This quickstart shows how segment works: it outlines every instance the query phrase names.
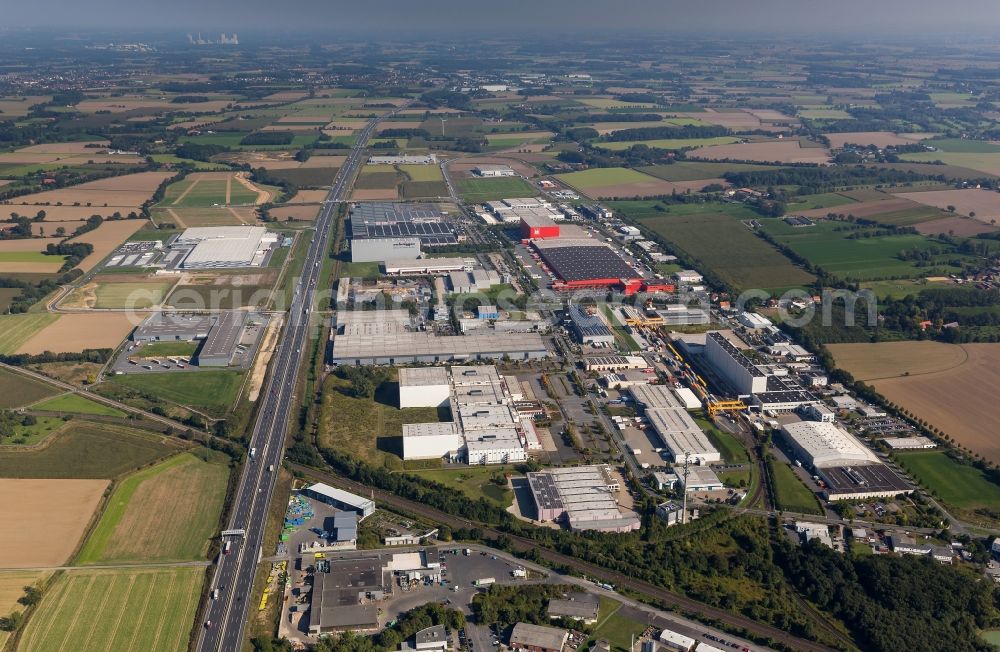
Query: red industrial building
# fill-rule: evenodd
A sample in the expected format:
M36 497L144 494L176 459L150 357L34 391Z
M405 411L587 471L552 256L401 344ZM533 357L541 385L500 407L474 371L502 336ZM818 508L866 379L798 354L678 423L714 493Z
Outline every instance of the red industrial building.
M533 215L527 215L521 217L520 225L522 238L531 240L551 238L560 238L560 227L551 219L546 217Z

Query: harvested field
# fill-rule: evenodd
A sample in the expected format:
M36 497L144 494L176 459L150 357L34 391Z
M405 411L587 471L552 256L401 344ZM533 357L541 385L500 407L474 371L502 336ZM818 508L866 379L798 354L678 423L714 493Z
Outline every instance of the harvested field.
M0 503L0 519L5 525L0 531L0 565L5 568L31 568L63 565L76 548L108 484L106 479L18 479L0 478L0 495L5 497Z
M60 391L45 383L30 378L15 372L0 368L0 408L7 409L19 407L31 404L43 399L56 395Z
M889 400L903 407L954 438L956 442L983 456L993 463L1000 463L1000 437L993 426L996 422L996 388L1000 386L1000 344L973 344L953 345L930 342L887 342L872 344L828 344L838 366L872 385Z
M289 219L303 221L311 221L315 220L322 206L314 205L283 205L269 210L270 215L280 222L288 221ZM357 198L352 195L352 198Z
M8 355L17 352L19 348L41 331L57 320L57 315L45 313L28 313L12 315L0 315L0 354Z
M62 575L51 587L24 631L18 647L23 652L46 652L63 649L96 650L155 650L159 652L182 652L188 649L188 640L197 609L199 595L204 581L204 570L200 568L135 569L73 571Z
M888 197L884 199L861 201L840 206L819 208L803 211L797 211L796 214L812 218L824 218L830 213L850 215L867 218L886 213L893 213L921 208L920 204L904 198L894 198Z
M854 132L832 133L824 134L830 142L830 146L835 149L843 148L845 144L852 144L884 148L894 145L907 145L919 142L920 138L913 138L914 134L903 135L884 131L879 132ZM926 137L930 137L934 134L927 134Z
M123 480L116 486L96 527L75 562L82 565L103 562L150 561L182 561L203 559L207 551L210 538L215 535L226 490L228 470L224 464L207 462L189 453L183 453L141 470Z
M43 582L49 577L50 573L42 571L22 571L20 572L6 572L0 573L0 614L8 614L13 611L23 609L16 600L24 595L24 586L37 585ZM2 633L0 635L0 645L4 641Z
M16 197L12 201L11 206L26 205L55 204L59 202L70 204L77 202L84 204L90 204L95 207L116 207L122 209L138 209L142 203L150 198L160 183L172 175L168 172L142 172L98 180L74 186Z
M735 129L753 129L761 126L761 120L756 116L744 110L721 110L707 109L703 112L693 113L671 113L672 116L683 118L689 118L712 124Z
M60 314L55 321L33 335L17 348L17 353L38 354L50 351L54 353L77 352L85 348L116 348L136 324L132 323L129 314L124 313Z
M175 281L155 281L143 279L125 279L119 280L112 277L98 277L90 282L73 290L60 304L60 308L95 309L146 309L160 304Z
M329 193L327 190L300 190L286 203L293 204L319 203L325 200Z
M931 163L940 161L947 166L953 166L970 169L990 175L1000 175L1000 153L994 152L959 152L935 151L900 155L901 160L919 163ZM933 166L932 169L936 168L944 166Z
M740 139L731 135L705 138L685 138L635 141L594 141L592 145L598 148L613 151L622 151L630 148L635 145L644 145L651 148L674 150L688 149L737 143Z
M824 164L829 162L830 158L829 153L826 149L816 147L802 148L797 140L774 141L742 144L720 145L696 149L689 152L689 157L698 159L771 162L784 163L807 163Z
M161 207L192 207L199 208L228 205L258 205L270 201L271 193L256 186L246 179L246 173L218 172L201 172L190 174L182 180L170 185L165 192Z
M398 189L394 188L373 189L356 189L352 192L351 199L356 201L375 200L394 200L399 198Z
M147 220L112 220L103 222L97 229L71 239L70 242L86 242L92 244L94 248L93 253L83 259L76 269L86 272L90 271L137 231L148 223Z
M921 233L927 235L950 234L961 237L973 237L980 234L993 232L998 228L992 225L988 225L976 219L954 216L922 222L913 226Z
M35 240L28 240L37 248L33 251L16 251L0 252L0 274L25 273L55 274L59 271L65 261L65 256L42 254L43 244Z
M675 183L663 180L631 169L621 168L597 168L589 170L558 175L555 178L584 194L595 199L610 198L630 198L668 195L675 191L682 192L687 189L699 190L710 182L691 181Z
M347 157L342 155L325 155L314 153L308 160L302 163L300 167L305 168L314 168L318 167L335 168L341 168Z
M954 207L954 212L967 216L973 216L976 220L987 224L1000 222L1000 193L985 189L942 190L910 193L896 193L895 196L944 210L948 210L949 206Z

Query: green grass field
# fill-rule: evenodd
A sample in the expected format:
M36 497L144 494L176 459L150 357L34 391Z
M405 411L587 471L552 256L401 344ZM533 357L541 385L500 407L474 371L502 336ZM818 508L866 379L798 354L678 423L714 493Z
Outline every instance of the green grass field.
M36 252L32 251L13 251L9 252L0 252L0 263L46 263L61 264L65 260L65 256L57 256L45 254L40 251Z
M609 206L639 221L688 258L697 266L714 273L725 282L739 289L762 289L775 292L810 284L814 277L798 267L742 224L739 219L754 219L754 214L739 204L690 204L669 206L660 211L656 210L657 202L608 202Z
M13 429L11 436L7 437L0 436L0 444L10 445L33 446L41 442L66 424L60 417L44 417L40 416L36 418L36 423L32 425L17 424Z
M226 464L207 462L189 453L183 453L136 472L117 484L98 523L74 563L83 565L101 562L150 561L159 562L204 559L211 538L215 535L226 490L228 471Z
M149 650L181 652L188 649L188 640L195 616L205 572L200 568L166 568L151 570L137 569L80 571L66 572L56 579L23 632L18 649L24 652L44 652L63 649L94 650Z
M970 465L962 464L949 457L944 451L915 451L895 454L896 459L919 483L941 499L948 506L969 512L974 512L980 509L989 509L995 513L1000 511L1000 485L992 481L980 470Z
M150 463L178 449L178 444L157 434L103 423L99 424L77 421L73 421L67 428L51 439L44 448L33 450L0 452L0 477L23 478L112 478Z
M1000 153L1000 146L990 142L975 140L952 138L935 138L937 139L926 140L922 144L934 147L942 151L950 153L964 153L981 154Z
M593 168L586 170L557 175L556 178L565 183L580 190L584 190L595 187L607 186L620 184L639 183L651 181L649 176L630 168Z
M591 143L594 147L611 151L622 151L628 149L634 145L645 145L651 148L674 150L735 143L739 141L737 137L725 136L720 137L675 139L663 139L639 141L611 141L607 142L595 141Z
M14 353L35 334L58 319L58 315L46 313L31 313L27 314L7 315L0 316L0 353L5 355Z
M128 414L116 408L102 404L80 395L72 393L68 393L33 404L31 408L35 410L55 412L69 414L78 414L108 416L125 418Z
M696 420L701 428L706 432L713 445L721 454L725 463L730 464L745 464L750 462L749 456L743 445L731 434L721 430L715 427L706 421L700 418Z
M779 508L785 511L810 514L822 514L823 511L816 497L795 474L793 470L786 464L777 460L770 464L771 476L775 494L775 498Z
M160 304L167 293L173 285L173 281L165 281L161 282L146 282L140 283L124 282L102 282L98 284L95 292L96 296L95 308L102 309L118 309L122 308L143 309L149 308Z
M479 203L506 198L531 197L538 194L536 189L520 177L507 177L505 178L491 178L483 179L477 178L459 179L457 185L459 194L464 201L471 203Z
M901 280L866 282L861 284L862 289L869 289L873 291L877 297L882 298L890 297L896 299L901 299L911 294L915 295L924 289L929 289L939 287L947 287L947 284L939 283L932 283L928 282L923 279L917 280Z
M235 403L242 385L245 373L238 371L221 370L219 371L201 371L186 373L173 373L129 374L111 377L112 382L182 405L203 408L218 412L225 412Z
M473 500L483 498L497 503L506 509L513 502L513 492L505 486L498 485L490 481L492 477L511 471L509 467L492 465L487 467L473 467L458 469L435 469L412 471L407 471L407 473L440 483L462 493L467 497Z
M436 165L399 165L398 169L406 175L411 181L422 182L443 181L443 177L440 168Z
M799 116L809 119L821 119L832 120L851 119L854 117L842 110L834 109L826 109L820 108L818 109L807 109L799 111Z
M401 445L402 423L439 422L449 411L445 408L398 408L398 386L392 381L384 383L377 389L374 400L351 396L351 382L331 374L324 382L318 436L319 447L347 452L361 459L397 470L403 468Z
M0 369L0 409L7 409L24 406L57 394L61 391L43 382L32 379L16 372Z
M927 152L904 154L900 155L900 160L917 163L932 163L940 160L946 166L952 166L952 172L956 168L963 168L994 175L1000 174L1000 153L994 152L957 152L938 151L934 152ZM941 174L945 174L944 166L931 166L932 169L942 167Z
M850 212L850 206L845 206L851 204L856 203L856 200L841 194L831 192L795 197L787 206L787 213L791 214L797 211L803 211L822 208L834 207L838 207L837 212Z
M151 342L142 346L137 353L144 357L159 356L175 356L188 357L194 355L200 345L200 342L172 341L166 341L162 342Z
M919 277L934 273L935 267L917 267L914 262L900 259L898 254L904 250L925 250L936 245L921 235L897 235L866 238L849 239L850 231L834 231L841 225L835 222L820 222L806 229L795 229L778 220L763 220L762 224L764 229L780 242L784 243L797 253L828 272L849 280L875 280L888 277ZM937 271L951 271L946 267Z
M637 621L626 617L620 614L621 602L608 600L609 604L605 604L606 599L602 597L598 623L596 625L593 636L598 639L606 639L611 645L613 650L626 652L633 648L633 634L636 640L647 627L646 623Z

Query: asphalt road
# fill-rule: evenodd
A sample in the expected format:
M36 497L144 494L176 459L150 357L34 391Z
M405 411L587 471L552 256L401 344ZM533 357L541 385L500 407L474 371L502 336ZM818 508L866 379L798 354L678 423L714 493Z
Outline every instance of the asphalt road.
M220 554L210 588L219 592L219 597L207 603L197 649L206 652L219 650L232 651L241 649L248 606L258 563L262 554L261 549L269 502L275 485L276 471L282 462L289 418L296 405L294 390L301 365L302 351L309 345L310 315L324 258L329 248L329 231L337 201L344 199L350 190L355 170L364 162L364 148L378 121L376 118L359 134L356 145L342 167L317 220L315 234L307 254L300 279L289 309L284 332L271 362L271 374L260 394L261 401L249 445L256 453L244 465L232 505L232 510L227 530L245 530L245 536L227 536L226 541L230 546L227 554Z

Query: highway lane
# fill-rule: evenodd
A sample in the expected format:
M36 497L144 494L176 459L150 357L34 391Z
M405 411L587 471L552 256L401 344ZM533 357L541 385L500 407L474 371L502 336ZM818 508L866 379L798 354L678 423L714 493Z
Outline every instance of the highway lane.
M365 146L379 120L377 117L360 132L355 146L342 167L316 222L316 230L305 259L302 273L288 310L284 333L271 362L271 373L260 395L261 402L249 443L255 454L244 466L233 500L228 530L245 530L245 536L227 536L226 541L230 547L227 554L220 553L210 589L219 593L218 599L209 601L202 617L197 649L206 652L219 650L232 651L241 649L247 611L262 545L268 507L283 456L290 415L297 404L294 392L301 364L302 352L309 345L310 319L324 256L329 249L330 227L338 202L346 198L357 168L363 163Z

